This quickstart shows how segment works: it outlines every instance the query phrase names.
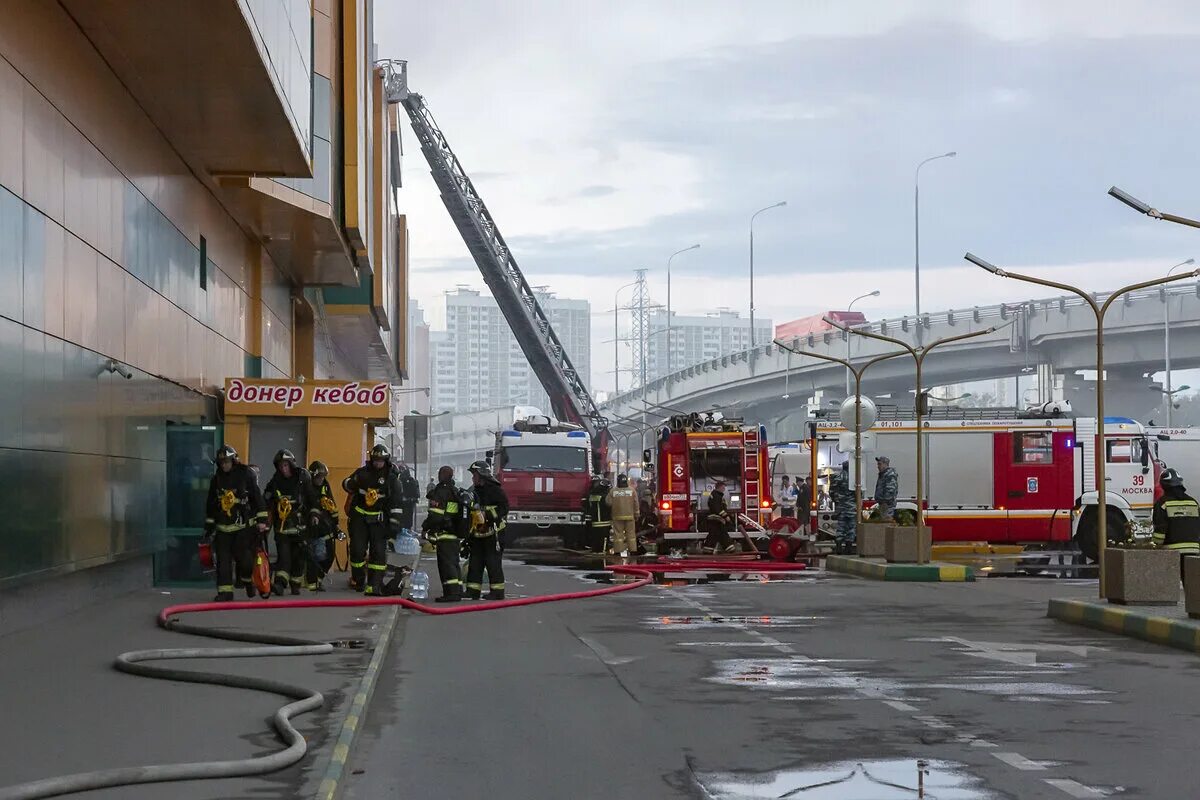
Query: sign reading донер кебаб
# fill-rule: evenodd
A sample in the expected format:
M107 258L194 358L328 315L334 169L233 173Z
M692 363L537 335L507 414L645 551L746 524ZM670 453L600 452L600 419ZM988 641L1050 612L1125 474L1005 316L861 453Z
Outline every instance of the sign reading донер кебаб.
M390 386L387 382L333 381L315 381L300 383L288 380L269 379L227 378L225 385L225 415L263 416L343 417L388 420L390 412Z

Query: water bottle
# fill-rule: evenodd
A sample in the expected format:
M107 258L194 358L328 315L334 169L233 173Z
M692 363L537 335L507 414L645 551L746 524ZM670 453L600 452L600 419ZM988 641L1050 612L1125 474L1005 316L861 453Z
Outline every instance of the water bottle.
M396 536L395 543L395 550L397 554L405 556L419 556L421 549L420 543L414 535L406 530L401 532Z
M427 574L421 570L417 570L412 574L410 595L413 600L423 600L427 598L429 589L429 579Z

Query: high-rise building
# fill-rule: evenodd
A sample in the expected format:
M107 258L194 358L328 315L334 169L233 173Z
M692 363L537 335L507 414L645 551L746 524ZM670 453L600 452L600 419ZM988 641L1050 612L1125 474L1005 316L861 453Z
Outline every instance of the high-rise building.
M683 316L673 313L671 317L670 344L673 351L669 359L670 369L677 370L727 354L748 349L751 345L750 322L736 311L723 309L701 316ZM666 374L668 370L668 352L667 315L665 310L655 310L649 313L649 329L647 347L647 379L652 379ZM770 319L755 318L756 340L760 345L771 341L773 327Z
M137 586L153 574L166 582L202 578L195 549L205 519L205 491L222 441L236 447L244 460L267 464L279 442L292 443L298 457L322 458L334 470L360 463L367 429L359 419L362 441L348 433L355 400L302 413L274 397L306 396L325 378L376 386L399 383L408 368L398 334L405 329L407 287L405 218L399 214L392 149L402 112L384 102L385 67L375 65L372 0L349 2L206 0L192 3L115 3L90 0L8 3L0 26L0 468L9 477L0 488L8 529L0 536L0 590L44 587L59 599L54 607ZM239 395L269 402L233 413L219 398L228 380L240 379ZM262 395L241 395L250 382L277 379ZM22 602L32 625L42 603ZM0 614L0 631L19 620Z
M446 331L431 334L431 373L434 377L434 411L452 410L461 412L510 405L532 405L549 412L547 396L533 373L494 298L477 290L460 287L446 294ZM587 301L558 298L543 289L538 289L537 299L573 364L586 383L590 381L590 307Z

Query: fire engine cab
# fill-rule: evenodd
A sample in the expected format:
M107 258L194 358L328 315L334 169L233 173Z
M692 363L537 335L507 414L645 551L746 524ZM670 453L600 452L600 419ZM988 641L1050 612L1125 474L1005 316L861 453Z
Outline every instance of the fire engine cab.
M932 529L934 541L976 541L1038 545L1075 540L1086 557L1095 558L1098 532L1098 494L1095 489L1095 461L1098 445L1105 457L1109 539L1120 538L1128 522L1150 518L1162 468L1152 456L1144 427L1134 419L1106 417L1102 441L1094 418L1074 418L1006 409L931 409L931 416L923 420L925 461L926 523ZM874 456L887 456L899 475L899 508L916 509L915 423L910 412L903 417L882 406L878 423L865 435L863 463L863 498L869 502L875 485ZM854 458L839 451L839 437L844 442L845 429L837 421L815 420L812 473ZM820 528L830 530L837 523L833 513L820 513Z
M544 415L532 415L515 421L512 428L497 433L493 460L496 475L509 498L510 510L507 520L510 540L535 533L563 536L564 541L577 540L583 533L582 501L590 485L591 443L589 435L581 426L560 422Z
M658 514L658 529L662 538L683 547L690 541L701 541L707 534L704 524L709 496L718 480L727 483L726 502L738 521L738 529L755 539L766 538L765 527L771 515L772 501L764 428L714 414L693 414L672 416L658 434L656 503Z

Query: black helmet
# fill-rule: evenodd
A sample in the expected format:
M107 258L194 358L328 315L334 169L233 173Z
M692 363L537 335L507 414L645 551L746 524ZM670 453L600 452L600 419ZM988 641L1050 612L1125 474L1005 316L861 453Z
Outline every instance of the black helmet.
M437 475L437 480L440 482L453 482L454 468L448 465L444 465L439 468Z
M308 470L312 475L314 477L326 477L329 471L327 466L322 462L318 460L314 460L309 466Z
M297 461L295 455L289 450L285 449L281 449L274 455L273 464L276 470L280 469L282 463L286 462L290 464L294 471L297 466Z
M391 455L389 449L384 444L375 444L370 451L370 460L375 460L380 459L390 463Z
M492 475L491 467L486 460L477 460L470 465L469 470L470 472L479 474L482 477L491 477Z
M1183 479L1174 468L1167 468L1162 474L1160 478L1161 485L1165 488L1183 487Z
M230 460L237 463L239 457L237 451L231 446L226 444L219 449L214 460L218 463L223 460Z
M629 480L627 474L619 474L617 477L617 486L620 488L626 488L629 484Z

